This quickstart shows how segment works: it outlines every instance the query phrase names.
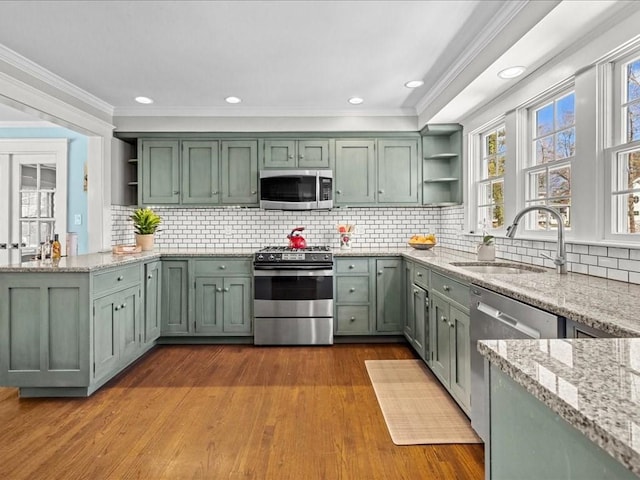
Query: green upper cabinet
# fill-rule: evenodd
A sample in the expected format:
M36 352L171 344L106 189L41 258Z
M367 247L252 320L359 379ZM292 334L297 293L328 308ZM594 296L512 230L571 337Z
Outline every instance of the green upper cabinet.
M142 145L142 161L140 165L141 169L142 186L140 199L142 204L180 204L180 161L179 140L143 140Z
M222 205L258 205L258 154L257 140L230 140L221 142L221 188L220 192Z
M292 140L285 139L264 140L264 168L330 168L330 156L329 139Z
M463 180L462 155L462 126L456 125L428 125L423 131L423 205L453 205L462 203L462 184Z
M182 146L182 204L220 204L220 176L219 141L183 141Z
M336 156L334 185L335 183L335 205L338 206L375 204L376 200L375 147L375 140L336 140Z
M418 173L418 140L391 139L378 140L377 171L378 180L377 199L378 204L397 204L417 205L419 201L419 193L421 182Z

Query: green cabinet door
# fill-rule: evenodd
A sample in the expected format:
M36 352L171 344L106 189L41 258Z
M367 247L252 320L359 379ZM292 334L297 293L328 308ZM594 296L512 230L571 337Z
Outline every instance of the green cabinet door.
M450 390L454 397L467 412L470 407L470 319L468 315L454 307L450 306L449 312L450 326L450 338L449 345L451 353Z
M419 205L419 192L422 186L418 166L418 140L394 139L378 140L377 169L378 186L377 193L377 203L382 204L390 204Z
M221 204L258 206L258 168L257 141L250 140L221 141L221 160L222 164L221 173Z
M195 332L198 334L217 334L223 332L223 295L224 281L222 277L196 277L195 282Z
M402 259L376 259L376 310L377 314L376 321L376 331L388 333L401 333L404 313L403 278Z
M121 302L118 294L103 297L94 301L93 333L93 348L94 354L93 375L94 379L98 380L108 375L117 368L119 361L119 356L120 334L117 320L119 308Z
M301 168L330 168L329 141L325 139L318 139L314 140L300 140L298 143L297 153L298 159L298 166Z
M264 164L265 168L295 168L297 165L296 141L292 140L266 140L264 143Z
M220 204L220 182L219 141L184 141L182 145L182 204Z
M404 279L406 287L405 289L406 295L405 301L406 307L406 313L404 317L404 334L408 341L413 344L415 325L415 289L413 286L414 264L409 262L405 262L404 269Z
M142 337L141 330L142 325L140 319L141 306L140 303L140 287L132 287L118 294L118 302L120 303L113 308L117 311L117 318L119 333L120 345L119 347L120 357L119 361L127 363L132 359L136 357L140 349L141 341Z
M162 260L162 321L161 328L162 334L168 335L185 334L189 333L188 304L188 261L184 260Z
M451 362L450 355L450 341L449 310L449 302L432 293L432 303L430 319L430 333L433 340L432 345L432 360L431 367L434 373L447 388L449 387Z
M161 261L156 261L145 264L144 297L144 315L143 342L147 344L154 341L160 336L161 328L161 301L162 297L161 290Z
M421 358L426 359L425 341L426 323L424 322L428 322L428 301L427 292L414 284L412 289L413 293L414 330L413 341L414 348Z
M367 204L375 204L376 200L375 149L375 140L336 140L335 181L335 206Z
M142 144L142 158L140 175L142 179L142 189L141 200L143 204L178 204L180 200L180 175L179 152L179 141L151 140L144 140Z
M251 321L253 296L252 291L252 279L249 277L229 277L224 279L223 296L223 329L225 333L237 333L248 334L252 332L252 325Z

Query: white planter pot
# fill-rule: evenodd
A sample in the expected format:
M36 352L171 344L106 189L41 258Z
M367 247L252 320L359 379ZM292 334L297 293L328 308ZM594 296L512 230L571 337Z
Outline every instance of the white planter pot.
M154 246L154 234L147 234L143 235L139 234L135 234L136 241L136 245L141 247L142 251L149 251L153 250Z
M478 261L491 261L495 260L495 245L489 245L479 244L477 250L477 257Z

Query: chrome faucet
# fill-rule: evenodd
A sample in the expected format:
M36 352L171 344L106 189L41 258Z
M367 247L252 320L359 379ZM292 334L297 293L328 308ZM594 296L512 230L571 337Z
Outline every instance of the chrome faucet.
M541 253L542 256L553 261L556 266L557 272L561 274L567 274L567 262L565 240L564 221L560 214L556 209L542 205L534 205L532 206L526 207L517 213L512 224L506 229L506 236L513 239L515 235L518 223L524 214L533 211L541 210L549 213L557 219L558 227L557 253L555 259L544 253Z

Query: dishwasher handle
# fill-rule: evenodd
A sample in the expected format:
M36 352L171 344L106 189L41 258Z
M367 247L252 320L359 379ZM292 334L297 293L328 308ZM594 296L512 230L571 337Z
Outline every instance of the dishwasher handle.
M539 331L531 327L520 322L516 319L501 311L484 303L479 301L477 304L477 310L487 315L496 320L509 326L522 333L528 337L534 339L540 339L541 335Z

